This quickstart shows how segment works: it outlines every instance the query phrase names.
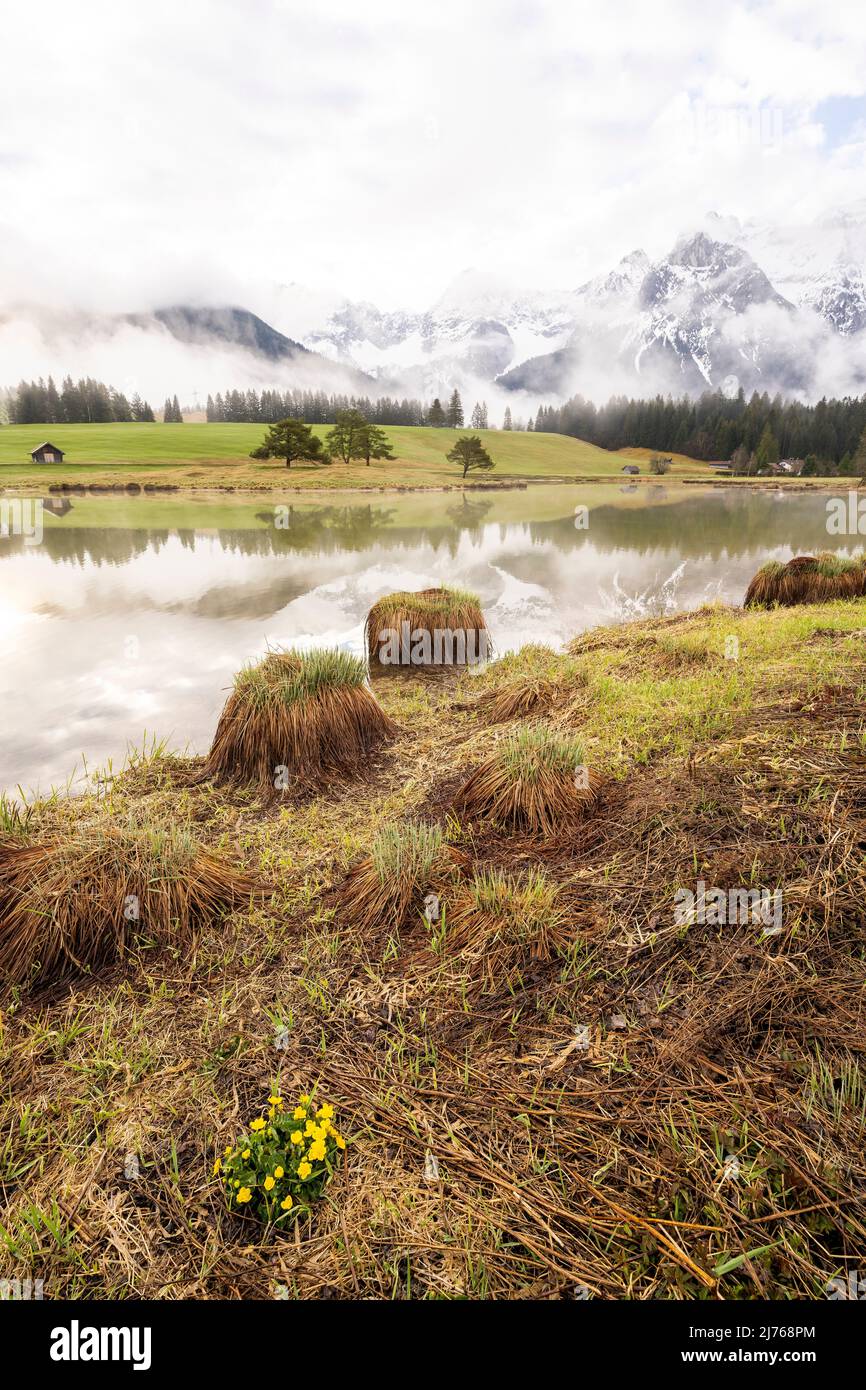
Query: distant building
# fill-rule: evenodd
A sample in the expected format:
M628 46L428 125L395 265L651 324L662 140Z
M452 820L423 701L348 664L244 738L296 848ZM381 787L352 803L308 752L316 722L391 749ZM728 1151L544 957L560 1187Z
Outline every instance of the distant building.
M43 463L50 464L63 462L64 452L49 442L45 442L36 447L31 453L31 458L34 463Z
M804 465L805 460L799 459L789 458L770 465L771 473L778 475L800 476Z
M638 466L631 464L623 465L622 471L624 474L633 475L637 475L641 472Z

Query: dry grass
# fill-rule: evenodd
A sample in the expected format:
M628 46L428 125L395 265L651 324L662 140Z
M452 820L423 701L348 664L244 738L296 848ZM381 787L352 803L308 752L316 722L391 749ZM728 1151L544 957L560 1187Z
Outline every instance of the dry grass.
M480 824L454 842L472 862L447 879L444 939L434 940L412 902L402 932L358 930L344 915L332 889L386 824L438 821L442 844L458 834L443 814L455 782L490 752L493 733L467 704L476 676L454 692L444 684L382 680L382 702L402 726L398 744L366 779L288 807L228 787L180 786L170 761L135 768L108 792L114 819L136 804L155 822L195 826L196 837L277 885L274 900L202 935L194 957L143 951L135 974L104 969L51 999L4 994L0 1050L0 1277L44 1277L46 1297L202 1299L537 1299L824 1300L829 1279L861 1268L866 1239L866 994L866 866L865 601L767 613L717 609L674 621L595 633L549 671L562 681L561 705L594 765L617 768L596 811L550 839ZM285 1091L316 1088L333 1102L350 1147L312 1218L286 1239L227 1213L212 1162L259 1106L268 1079ZM677 924L673 894L699 877L722 887L783 887L783 932L770 936L758 925ZM689 634L717 654L735 630L744 655L709 683L696 662L657 672L646 636ZM59 843L93 807L93 798L37 807L27 831ZM380 864L432 863L428 849L380 854ZM568 697L574 661L590 678L585 706ZM516 658L482 681L521 676ZM126 1155L140 1159L140 1173L125 1173Z
M786 563L770 561L760 569L749 584L744 601L744 607L771 607L777 604L784 606L819 603L863 596L866 592L866 556L846 558L827 553L814 556L797 556Z
M365 640L371 670L378 666L411 665L401 634L428 633L432 644L434 632L450 633L454 640L454 655L449 663L446 652L442 664L463 664L474 659L479 650L479 643L486 640L487 628L480 601L475 594L454 588L433 588L415 592L400 592L388 595L377 601L369 611L365 625ZM381 659L389 652L388 642L391 634L396 634L400 647L400 662ZM462 663L457 658L462 650L464 654Z
M61 842L31 843L14 838L0 842L0 981L8 985L51 984L71 974L90 971L124 956L135 938L156 945L189 948L202 928L263 891L255 879L199 845L187 831L129 824L124 826L85 826Z
M260 664L246 668L236 677L234 688L222 712L206 764L205 775L218 780L256 785L262 791L273 792L281 776L306 787L335 776L351 776L382 741L395 736L396 728L367 687L365 663L342 651L316 650L306 653L271 651Z
M582 745L577 738L554 731L543 724L519 730L502 741L468 778L454 800L455 815L488 819L499 824L531 833L548 835L575 823L596 805L602 780L585 766Z

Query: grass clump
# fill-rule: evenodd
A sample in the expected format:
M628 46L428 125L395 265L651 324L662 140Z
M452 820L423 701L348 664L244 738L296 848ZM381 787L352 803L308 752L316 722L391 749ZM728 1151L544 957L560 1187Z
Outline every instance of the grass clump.
M241 671L222 712L206 765L205 774L217 780L253 783L263 790L285 790L290 779L309 784L333 775L351 775L380 742L395 735L396 728L367 687L364 661L341 650L318 649L305 653L271 651L264 660Z
M447 843L442 828L434 824L410 823L401 825L388 825L375 837L369 854L350 870L339 895L343 914L352 924L364 930L406 926L413 911L420 911L425 893L446 887L466 861L465 855Z
M559 901L559 888L540 868L532 867L522 874L511 874L498 867L488 866L476 871L459 893L448 922L448 940L450 945L470 950L495 951L498 947L506 952L529 949L534 958L548 959L565 923L565 912Z
M159 945L189 946L202 928L263 891L260 884L202 846L183 828L129 824L125 826L83 826L61 842L0 841L0 981L6 985L47 984L122 957L137 937Z
M771 607L777 604L784 606L827 602L836 599L862 597L866 592L866 555L847 557L826 553L815 556L798 556L785 563L774 560L764 565L753 578L748 587L744 601L744 607Z
M596 804L600 788L600 777L586 767L581 742L574 737L554 730L545 724L521 729L500 743L470 776L455 799L454 810L459 814L483 818L532 833L548 834L578 820Z
M478 596L467 590L442 587L413 592L405 591L388 595L377 601L370 610L365 625L365 641L371 668L468 665L487 658L491 651L486 622Z

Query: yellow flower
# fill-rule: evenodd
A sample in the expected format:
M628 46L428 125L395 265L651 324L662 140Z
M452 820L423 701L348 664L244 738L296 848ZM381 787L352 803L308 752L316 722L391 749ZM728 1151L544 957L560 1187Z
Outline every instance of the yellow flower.
M305 1135L315 1138L317 1136L318 1126L311 1120L307 1120L304 1131Z
M225 1155L227 1156L231 1155L232 1151L231 1145L227 1145L224 1151Z
M323 1138L317 1138L310 1147L307 1154L308 1158L314 1160L324 1160L325 1156L325 1144Z
M242 1159L247 1160L250 1156L250 1149L245 1149L241 1155Z
M282 1210L289 1210L293 1204L293 1200L290 1194L284 1198L280 1204Z
M293 1118L296 1120L306 1119L307 1111L300 1106L297 1106L293 1113Z
M264 1187L266 1191L272 1190L275 1185L275 1178L269 1175L264 1179Z
M247 1187L242 1187L237 1195L237 1200L239 1204L248 1202L251 1200L252 1194L251 1190Z
M317 1117L321 1119L328 1120L332 1118L334 1114L333 1107L329 1104L325 1103L316 1112Z
M344 1138L339 1134L335 1134L336 1143L339 1150L344 1150L346 1147L346 1142Z
M293 1145L301 1145L303 1142L303 1136L300 1130L296 1130L292 1132L290 1137Z
M303 1161L299 1164L298 1171L298 1176L302 1179L306 1179L310 1174L312 1170L310 1162Z
M269 1106L280 1107L283 1105L283 1100L281 1096L275 1095L271 1095L268 1099Z
M254 1133L265 1128L265 1121L260 1116L251 1123L250 1128Z
M284 1176L284 1170L281 1166L277 1166L274 1171L274 1176L277 1180Z
M215 1175L219 1173L222 1168L222 1164L221 1159L217 1157L214 1164L213 1173Z

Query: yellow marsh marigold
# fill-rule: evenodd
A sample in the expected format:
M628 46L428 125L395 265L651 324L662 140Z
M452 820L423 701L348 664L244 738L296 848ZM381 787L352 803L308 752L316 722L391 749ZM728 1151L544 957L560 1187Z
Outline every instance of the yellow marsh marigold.
M264 1181L264 1187L266 1191L271 1191L275 1185L275 1180L273 1176L267 1175Z
M293 1200L291 1194L289 1194L281 1201L280 1205L282 1210L286 1211L290 1210L293 1205Z
M284 1176L284 1170L281 1166L277 1166L274 1171L274 1176L277 1180Z
M292 1118L295 1120L299 1120L306 1119L307 1112L303 1107L299 1106L294 1109Z
M272 1095L268 1099L269 1106L278 1107L282 1107L283 1103L283 1098L278 1095Z
M264 1119L259 1117L251 1122L250 1128L253 1132L257 1132L265 1128L266 1123Z
M292 1145L301 1145L303 1142L303 1136L300 1130L296 1130L291 1133L290 1138Z
M312 1170L311 1164L305 1160L299 1164L298 1171L298 1175L302 1180L308 1178Z
M333 1107L329 1104L325 1103L315 1112L318 1118L326 1120L333 1118L334 1112Z
M317 1138L310 1147L307 1154L308 1159L316 1161L324 1160L326 1152L324 1139Z
M219 1174L222 1168L222 1163L221 1158L217 1157L214 1164L213 1170L213 1174L215 1175Z
M252 1193L249 1187L242 1187L237 1194L237 1200L239 1204L249 1202L252 1197Z

